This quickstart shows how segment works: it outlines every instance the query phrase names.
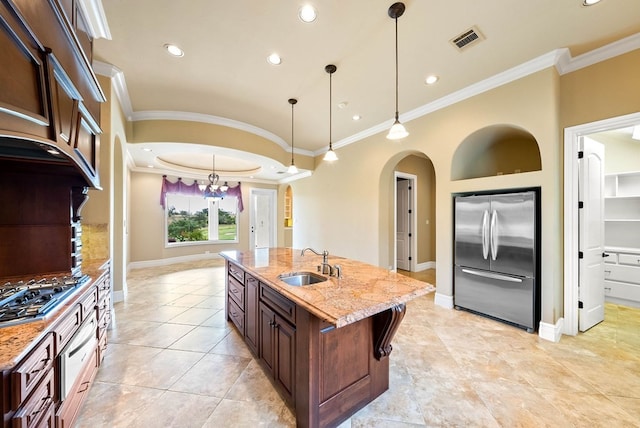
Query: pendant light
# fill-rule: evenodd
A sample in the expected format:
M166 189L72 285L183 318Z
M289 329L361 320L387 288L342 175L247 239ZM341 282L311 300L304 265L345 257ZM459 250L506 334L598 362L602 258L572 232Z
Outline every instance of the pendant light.
M395 83L395 120L386 138L392 140L396 140L401 139L409 135L405 128L399 121L398 102L398 40L397 19L402 16L405 10L405 5L401 2L397 2L390 6L388 10L388 15L395 20L395 76L396 74Z
M297 102L297 99L291 98L288 101L291 106L291 163L288 168L287 172L291 174L295 174L299 172L297 168L294 163L294 106Z
M331 162L338 160L338 158L332 147L332 138L331 134L332 122L332 75L338 68L334 65L330 64L330 65L325 66L325 70L329 75L329 137L329 149L324 156L323 160Z

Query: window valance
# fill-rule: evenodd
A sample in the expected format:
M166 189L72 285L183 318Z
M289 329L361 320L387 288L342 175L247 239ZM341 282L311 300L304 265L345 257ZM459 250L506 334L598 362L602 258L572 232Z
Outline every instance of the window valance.
M165 208L166 193L178 194L188 196L197 196L204 197L204 192L199 187L198 182L194 180L192 184L185 184L180 177L173 183L168 180L166 175L163 175L162 186L160 200L160 205ZM225 194L231 196L236 196L238 201L238 208L241 213L243 210L243 205L241 189L241 184L239 181L236 186L229 186L229 187ZM216 195L224 198L224 194Z

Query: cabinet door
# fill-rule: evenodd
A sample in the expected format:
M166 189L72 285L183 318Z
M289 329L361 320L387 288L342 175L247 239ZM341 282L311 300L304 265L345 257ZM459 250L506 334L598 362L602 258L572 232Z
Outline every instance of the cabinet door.
M275 379L286 392L292 397L294 396L295 374L295 329L286 321L277 315L275 316L276 346L276 364Z
M275 312L261 302L259 306L260 318L259 322L260 338L259 354L262 364L273 374L275 371L275 343L274 324Z
M47 74L44 49L27 30L14 17L13 12L4 2L0 4L0 49L2 60L2 66L0 70L0 130L5 130L13 133L33 136L43 139L50 139L50 121L49 102L46 92L46 78Z
M248 345L257 355L258 351L258 339L259 335L258 318L258 302L259 284L258 280L247 274L245 284L245 338Z

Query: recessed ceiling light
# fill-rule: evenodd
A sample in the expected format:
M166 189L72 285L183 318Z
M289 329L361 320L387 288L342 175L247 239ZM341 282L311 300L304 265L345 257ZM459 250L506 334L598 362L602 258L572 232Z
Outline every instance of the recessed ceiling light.
M583 6L590 6L598 3L602 0L584 0L583 2Z
M439 80L439 77L435 75L431 75L426 77L425 82L427 85L431 85L435 83Z
M148 168L154 168L154 166L152 165L147 165Z
M153 150L149 148L143 148L143 151L150 152Z
M184 51L180 48L177 46L173 44L165 44L164 47L168 52L170 54L173 56L178 57L183 57L184 55Z
M277 54L275 53L273 53L267 57L267 60L270 64L275 65L280 65L282 61L281 57Z
M352 118L355 121L359 121L362 117L361 115L355 114L357 115L353 115Z
M316 19L317 15L317 13L315 9L312 5L308 5L303 6L299 11L299 18L304 22L308 23L312 22Z
M346 108L348 106L348 102L344 101L343 102L339 102L338 105L339 108L342 109Z

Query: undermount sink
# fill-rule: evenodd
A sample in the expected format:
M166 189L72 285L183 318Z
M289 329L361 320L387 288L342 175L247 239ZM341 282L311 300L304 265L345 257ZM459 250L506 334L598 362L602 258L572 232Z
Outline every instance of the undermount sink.
M278 278L289 285L294 286L300 286L309 285L321 282L327 281L327 278L312 272L292 272L279 275Z

